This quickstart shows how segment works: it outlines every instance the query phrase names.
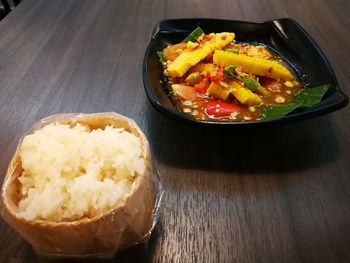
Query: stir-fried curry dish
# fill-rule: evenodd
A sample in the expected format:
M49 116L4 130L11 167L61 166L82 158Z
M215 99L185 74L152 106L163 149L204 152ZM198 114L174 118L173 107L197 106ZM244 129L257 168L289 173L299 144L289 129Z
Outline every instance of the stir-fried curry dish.
M206 34L198 27L183 42L168 46L158 53L164 68L164 73L166 77L170 96L178 108L184 113L189 115L198 120L213 121L252 121L270 118L282 117L297 108L308 107L318 103L327 90L328 86L304 89L291 68L281 57L264 45L236 42L234 33L228 32ZM314 96L310 97L310 91Z

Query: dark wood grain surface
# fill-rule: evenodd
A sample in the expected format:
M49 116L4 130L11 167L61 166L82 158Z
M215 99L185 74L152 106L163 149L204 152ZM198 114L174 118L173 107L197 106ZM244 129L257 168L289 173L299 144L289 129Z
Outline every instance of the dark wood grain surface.
M165 193L158 223L147 247L139 246L123 252L112 261L118 262L350 262L350 107L323 117L281 126L234 129L204 129L174 122L156 112L147 101L142 82L142 59L154 25L161 19L187 17L207 17L239 20L262 21L283 17L292 17L306 29L324 51L335 71L341 88L350 96L350 5L348 0L297 0L293 1L255 0L178 0L174 1L152 0L137 1L77 0L25 0L0 23L0 179L4 176L8 163L21 135L36 121L46 116L61 112L93 112L114 111L135 119L149 138L157 166L161 174ZM37 262L34 250L0 218L0 262Z

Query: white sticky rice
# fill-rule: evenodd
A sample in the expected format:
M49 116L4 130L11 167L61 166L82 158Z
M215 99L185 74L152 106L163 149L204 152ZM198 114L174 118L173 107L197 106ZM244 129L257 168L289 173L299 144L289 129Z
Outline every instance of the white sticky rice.
M76 220L83 217L92 217L114 207L129 194L136 174L143 174L146 165L141 157L141 142L139 138L121 128L115 128L108 126L103 129L91 130L87 127L79 124L73 127L63 124L50 124L25 137L20 147L20 155L23 171L22 175L18 178L21 184L21 193L22 197L18 204L18 211L20 215L29 220L40 219L59 222Z

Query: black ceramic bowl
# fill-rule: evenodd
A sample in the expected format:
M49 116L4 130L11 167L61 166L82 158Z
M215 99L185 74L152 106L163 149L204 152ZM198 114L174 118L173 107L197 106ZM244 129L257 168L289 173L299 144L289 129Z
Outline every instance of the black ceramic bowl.
M326 114L339 109L347 105L348 101L347 97L340 89L335 75L330 65L325 56L315 42L305 30L292 19L285 18L259 23L238 21L211 19L176 19L160 21L155 27L143 61L143 80L145 89L148 97L152 105L159 111L167 116L183 121L191 123L198 123L212 125L246 125L262 123L270 123L291 121L305 119ZM235 32L237 41L259 43L266 45L284 57L293 69L298 78L306 88L326 84L331 85L320 103L313 107L302 110L295 111L282 118L270 120L264 120L244 122L226 122L202 121L194 119L178 110L174 103L168 95L168 91L163 73L163 68L156 53L169 45L177 43L182 41L188 34L194 30L199 25L206 33L217 32Z

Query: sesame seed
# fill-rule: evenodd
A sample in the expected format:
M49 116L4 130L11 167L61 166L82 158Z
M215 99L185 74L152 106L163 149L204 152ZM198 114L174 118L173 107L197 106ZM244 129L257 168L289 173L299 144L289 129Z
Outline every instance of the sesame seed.
M285 86L290 87L290 88L294 86L294 84L290 81L286 81L284 82Z
M230 114L230 118L234 120L237 118L238 114L238 112L234 112Z
M255 112L256 108L255 110L255 107L251 106L250 105L248 109L250 110L248 111Z
M192 104L192 102L190 101L184 101L182 104L186 106L191 106Z
M285 98L281 96L277 96L275 99L275 102L280 103L284 103L285 102Z
M192 112L190 111L192 110L188 108L184 108L183 111L183 112L188 113Z

